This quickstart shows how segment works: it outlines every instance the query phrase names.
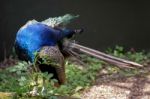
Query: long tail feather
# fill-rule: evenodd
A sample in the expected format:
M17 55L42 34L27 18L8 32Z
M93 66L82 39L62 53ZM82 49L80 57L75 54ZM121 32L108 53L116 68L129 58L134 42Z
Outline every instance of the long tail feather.
M71 48L69 49L74 49L78 50L83 53L86 53L87 54L95 57L102 60L114 65L116 65L120 67L125 67L132 68L137 67L141 67L144 65L138 64L138 63L123 59L112 56L96 50L83 46L75 43L73 43L69 41L65 41L64 44L64 46L68 48L68 49Z

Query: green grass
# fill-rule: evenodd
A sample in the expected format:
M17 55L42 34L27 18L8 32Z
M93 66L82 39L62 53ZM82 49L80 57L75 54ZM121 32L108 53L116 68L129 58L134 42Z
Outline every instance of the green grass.
M35 84L35 77L38 76L39 78L38 82L39 94L42 87L42 82L41 84L42 77L44 77L46 78L46 82L45 87L46 85L47 91L46 96L53 95L61 95L74 96L79 97L79 92L84 89L89 87L95 79L96 74L98 70L102 67L101 62L96 59L94 59L90 57L89 57L85 60L89 60L91 61L87 63L88 65L83 69L79 68L79 66L75 64L68 61L66 61L66 72L67 80L65 84L60 86L59 88L55 87L53 87L55 80L54 79L49 82L49 78L50 78L53 76L46 73L34 72L31 69L29 72L29 68L30 66L28 63L24 62L18 62L18 64L16 65L0 71L0 91L5 92L15 92L19 95L25 95L24 97L25 97L27 92L31 91L33 87Z
M43 97L50 97L55 98L54 95L69 96L80 97L81 91L86 89L90 87L92 85L96 78L97 73L103 68L103 64L107 65L105 67L107 70L108 74L119 73L125 76L133 76L139 74L139 70L137 69L121 69L115 66L108 64L105 63L99 60L89 56L83 55L82 58L82 62L83 60L86 64L86 66L84 66L81 68L82 67L78 65L67 60L66 63L66 72L67 80L65 84L60 86L59 88L55 87L54 86L54 82L56 82L56 80L54 79L50 81L48 80L54 75L45 73L38 72L32 71L34 70L30 68L33 67L29 64L25 62L20 61L17 65L13 66L10 67L4 70L0 70L0 91L3 92L16 92L19 98L23 97L25 98L29 97L27 93L28 92L32 90L32 89L35 85L38 87L39 91L39 94L42 87L42 80L43 76L45 78L45 82L46 92L44 96L41 93L40 96ZM135 61L142 64L146 61L150 59L149 54L146 55L145 52L124 52L123 47L117 46L116 47L114 50L110 49L106 52L113 55L119 57ZM38 84L35 83L35 80L38 75Z

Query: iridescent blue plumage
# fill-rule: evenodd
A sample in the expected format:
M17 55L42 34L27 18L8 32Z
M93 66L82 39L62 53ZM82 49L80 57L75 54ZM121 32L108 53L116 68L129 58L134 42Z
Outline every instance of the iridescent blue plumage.
M32 62L34 61L35 54L34 53L38 51L44 46L54 46L60 41L64 38L73 34L74 32L74 31L67 29L55 29L44 24L40 23L36 23L32 24L25 26L18 31L16 38L15 44L17 48L15 48L19 50L19 53L21 53L20 57L27 57L27 61L28 60Z

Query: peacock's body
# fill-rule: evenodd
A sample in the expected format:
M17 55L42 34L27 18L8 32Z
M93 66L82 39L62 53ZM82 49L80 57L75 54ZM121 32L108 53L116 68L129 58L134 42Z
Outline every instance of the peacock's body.
M124 67L129 66L136 66L141 67L142 65L129 61L117 58L98 51L86 47L81 45L70 42L60 42L65 38L71 38L74 33L78 33L82 32L82 29L76 30L72 30L64 28L64 24L65 25L70 22L70 20L78 16L72 16L68 14L61 17L51 18L41 22L38 22L35 20L30 21L19 30L16 36L15 45L16 51L20 59L28 61L37 63L37 66L38 64L40 70L43 72L48 71L46 72L53 73L54 75L54 79L55 77L58 81L60 85L61 84L65 82L65 76L64 57L62 53L61 53L63 49L61 47L63 46L65 50L69 52L70 50L72 53L72 49L75 49L80 51L98 58L115 65L124 66ZM42 61L44 64L43 63L41 64Z
M37 66L38 65L40 70L43 72L53 73L54 74L53 78L57 79L60 85L61 84L65 82L65 76L64 61L64 57L61 52L59 47L58 44L60 45L61 41L65 38L67 38L71 37L74 33L78 32L77 31L59 27L57 26L65 23L72 19L71 15L66 14L65 16L56 18L50 18L47 20L42 22L38 22L34 20L30 21L21 28L17 33L15 42L15 46L16 52L18 55L19 59L32 62L32 63L35 62ZM43 62L43 59L47 61L43 63L39 63L42 62ZM70 15L70 19L67 20L66 17L67 19ZM61 21L64 20L66 21Z

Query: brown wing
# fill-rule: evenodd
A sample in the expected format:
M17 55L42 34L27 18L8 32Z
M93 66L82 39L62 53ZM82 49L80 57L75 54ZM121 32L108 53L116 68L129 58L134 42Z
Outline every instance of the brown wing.
M59 84L63 84L65 82L66 78L65 73L64 58L64 57L60 51L58 47L59 46L43 46L45 47L41 48L40 52L38 54L38 61L40 61L39 69L43 72L53 73L54 77L53 78L57 79L59 83Z

